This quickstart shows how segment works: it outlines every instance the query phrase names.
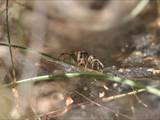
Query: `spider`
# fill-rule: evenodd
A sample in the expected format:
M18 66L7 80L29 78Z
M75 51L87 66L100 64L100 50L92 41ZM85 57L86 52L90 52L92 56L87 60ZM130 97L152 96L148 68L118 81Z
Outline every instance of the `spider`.
M90 68L94 70L101 71L101 73L104 67L103 63L98 59L94 56L89 54L89 53L85 51L81 51L77 50L78 51L73 51L66 53L64 53L60 54L59 58L65 61L65 60L69 60L72 64L72 62L78 65L78 66L82 66L86 68Z

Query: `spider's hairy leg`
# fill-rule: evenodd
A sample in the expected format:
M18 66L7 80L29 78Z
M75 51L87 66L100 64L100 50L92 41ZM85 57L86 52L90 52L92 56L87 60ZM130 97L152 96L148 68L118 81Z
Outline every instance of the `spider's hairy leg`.
M88 68L88 62L85 64L85 68Z
M95 69L94 66L95 68L96 66L96 70L101 71L103 71L104 65L102 63L99 59L93 59L91 65L92 65L92 69Z
M67 57L71 57L70 53L64 52L66 53L61 53L58 57L58 59L63 60L65 59L65 55Z

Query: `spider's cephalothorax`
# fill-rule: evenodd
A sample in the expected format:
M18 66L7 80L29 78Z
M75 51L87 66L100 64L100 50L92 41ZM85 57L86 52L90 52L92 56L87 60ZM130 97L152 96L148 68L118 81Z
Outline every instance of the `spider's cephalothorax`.
M82 66L86 68L90 68L95 70L102 71L104 67L104 66L101 61L94 56L89 54L88 52L84 51L72 51L68 53L63 53L60 55L60 59L61 57L64 61L66 59L65 57L66 55L68 60L69 59L75 62L78 66Z

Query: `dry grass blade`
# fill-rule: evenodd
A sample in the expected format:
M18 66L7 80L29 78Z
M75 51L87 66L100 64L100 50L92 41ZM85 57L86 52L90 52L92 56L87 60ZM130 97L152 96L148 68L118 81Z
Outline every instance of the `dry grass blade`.
M102 101L107 102L120 98L127 96L133 95L138 93L143 92L146 90L144 89L141 89L137 90L130 92L122 94L117 95L104 98L102 98Z

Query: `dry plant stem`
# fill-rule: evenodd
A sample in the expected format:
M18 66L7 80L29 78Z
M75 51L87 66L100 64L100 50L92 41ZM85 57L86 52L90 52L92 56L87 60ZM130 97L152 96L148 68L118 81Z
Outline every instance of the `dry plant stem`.
M106 97L102 98L103 103L104 102L109 102L113 100L114 100L127 96L134 95L138 93L144 92L146 90L144 89L140 89L138 90L137 90L127 93L117 95L108 97L104 98ZM53 114L55 114L54 118L55 117L59 116L67 112L68 110L69 109L70 109L69 105L66 109L65 107L66 110L64 110L65 111L60 114L57 114L57 113L62 111L62 110L58 110L49 112L45 114L40 115L40 117L47 116ZM93 103L93 101L95 105L95 102L97 106L102 106L95 101L91 100L86 96L75 90L76 93L81 96L88 100L89 102ZM107 109L109 109L108 107Z
M127 96L134 95L138 93L143 92L146 90L144 89L140 89L138 90L137 90L130 92L122 94L117 95L104 98L102 98L103 103L104 102L107 102L120 98Z
M32 105L30 105L33 113L34 113L36 120L41 120L40 116L38 115L36 111Z
M97 102L92 100L86 96L79 92L75 90L74 91L74 92L86 99L88 101L99 107L105 108L104 109L116 114L120 115L130 120L132 119L128 116L122 113L116 112L113 110L107 107L102 105Z
M13 59L12 47L11 46L10 33L9 26L8 13L8 4L9 0L6 0L6 27L8 40L9 46L10 58L11 56L12 70L13 82L13 84L14 82L13 87L16 87L14 86L16 82L16 78L15 67Z
M136 94L136 92L134 95L135 97L138 102L139 103L143 105L143 106L147 108L149 106L143 102L142 101ZM133 92L134 90L134 88L132 87ZM137 91L138 91L138 90L137 89Z

